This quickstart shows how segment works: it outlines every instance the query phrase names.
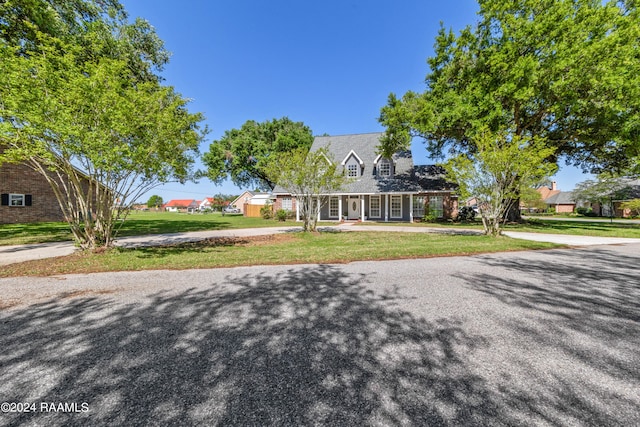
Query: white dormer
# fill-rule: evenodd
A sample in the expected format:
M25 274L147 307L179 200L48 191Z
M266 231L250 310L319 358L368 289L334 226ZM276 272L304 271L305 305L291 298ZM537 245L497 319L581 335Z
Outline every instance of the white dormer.
M352 178L361 176L364 165L363 160L354 152L356 151L351 150L341 163L342 166L344 166L347 176Z
M392 160L382 157L382 155L378 155L374 161L374 167L376 167L377 173L378 176L384 178L388 177L392 177L394 173L394 165Z

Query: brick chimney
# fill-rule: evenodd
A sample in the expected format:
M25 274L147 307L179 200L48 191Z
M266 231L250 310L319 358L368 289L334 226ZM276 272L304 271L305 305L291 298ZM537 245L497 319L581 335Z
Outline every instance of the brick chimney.
M557 183L556 181L552 181L552 185L551 189L552 191L556 191L557 189Z

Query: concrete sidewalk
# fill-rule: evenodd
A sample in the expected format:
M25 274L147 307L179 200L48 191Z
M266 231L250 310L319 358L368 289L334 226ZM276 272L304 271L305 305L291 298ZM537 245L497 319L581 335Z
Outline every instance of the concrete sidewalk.
M174 244L203 240L209 238L230 237L250 237L301 231L301 226L280 226L278 227L237 229L229 230L215 230L140 236L124 237L116 240L116 246L128 248ZM58 242L54 243L33 244L10 246L0 246L0 266L19 262L70 255L77 249L72 242ZM640 243L640 239L634 238L618 238L515 232L509 231L504 233L507 237L536 241L548 242L573 246L584 246L618 244ZM360 226L349 223L336 226L317 227L321 230L329 230L349 232L371 231L452 234L479 235L482 231L469 229L374 225Z

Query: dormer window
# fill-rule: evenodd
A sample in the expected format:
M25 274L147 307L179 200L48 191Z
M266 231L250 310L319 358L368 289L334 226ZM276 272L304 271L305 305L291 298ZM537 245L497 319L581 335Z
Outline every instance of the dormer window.
M356 178L361 176L361 172L363 171L364 163L360 157L352 150L351 150L341 163L345 168L347 176L351 178Z
M382 177L390 177L391 175L391 167L390 163L384 161L380 163L378 168L379 174Z
M379 177L386 178L393 176L393 164L391 160L382 157L382 155L378 155L374 161L374 165L377 171L376 173Z

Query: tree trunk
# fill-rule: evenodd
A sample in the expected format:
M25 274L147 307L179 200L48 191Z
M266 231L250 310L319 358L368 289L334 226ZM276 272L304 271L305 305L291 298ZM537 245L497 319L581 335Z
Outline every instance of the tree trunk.
M522 218L520 208L520 198L513 200L506 212L504 218L506 222L522 222Z

